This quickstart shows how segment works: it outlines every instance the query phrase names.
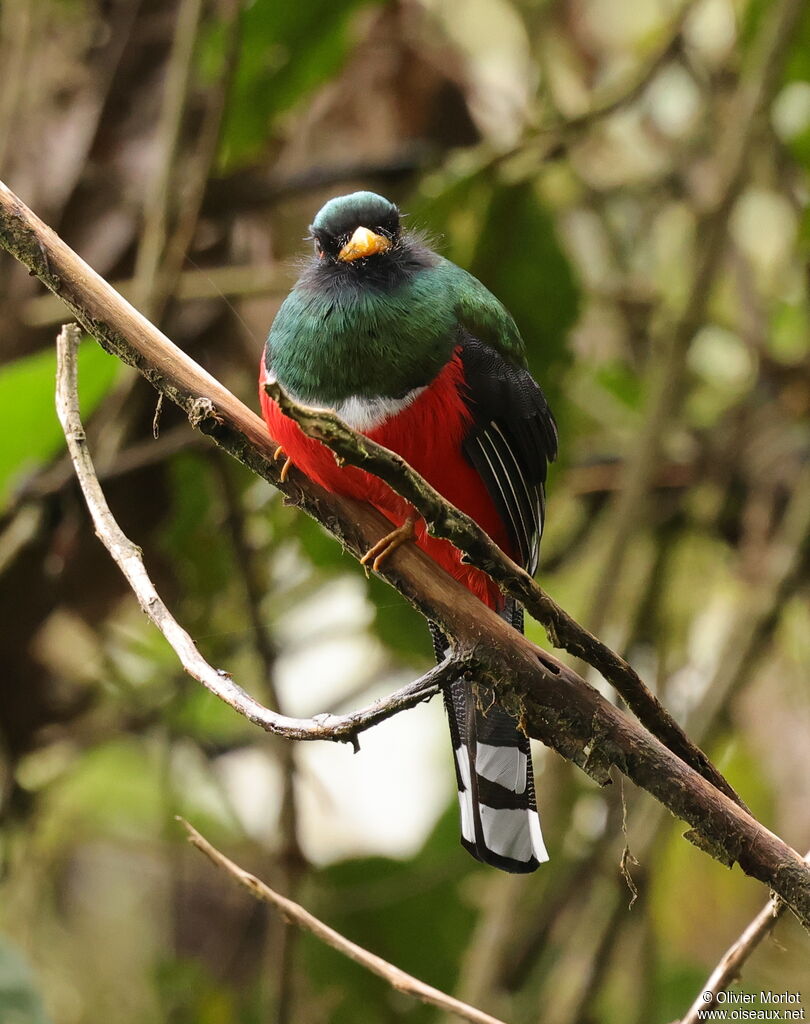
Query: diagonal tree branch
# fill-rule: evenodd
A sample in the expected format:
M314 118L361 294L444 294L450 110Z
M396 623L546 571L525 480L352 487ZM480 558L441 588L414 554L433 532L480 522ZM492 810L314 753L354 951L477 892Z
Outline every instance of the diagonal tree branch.
M696 742L702 745L715 733L733 695L743 688L758 662L767 658L780 611L803 579L802 571L810 529L810 468L809 464L799 475L783 513L781 524L771 540L765 557L758 561L757 575L747 574L742 602L736 620L720 643L715 671L707 681L700 702L690 711L686 724ZM606 870L619 860L622 842L614 823L605 830L575 864L551 899L543 898L539 903L539 911L525 913L525 934L513 926L518 941L502 952L497 985L509 991L516 991L526 978L562 908L567 907L572 892L583 892L582 879ZM643 794L635 792L630 800L631 816L635 818L633 830L633 851L642 864L649 864L668 824L668 817L660 806L644 812L637 806ZM576 913L589 917L596 903L600 907L606 896L600 895L577 906ZM567 956L556 966L557 977L564 976L572 961ZM556 975L553 971L544 984L547 992L554 992ZM618 901L618 893L613 891L606 897ZM615 813L617 806L614 801L609 813Z
M331 412L307 408L296 403L275 382L265 384L265 390L286 415L295 421L306 435L322 442L333 451L337 460L365 470L382 479L415 508L424 519L431 534L451 541L472 564L486 572L501 588L503 592L521 602L529 613L544 626L552 644L582 659L600 672L616 689L644 726L687 763L738 804L744 805L733 789L704 753L693 743L659 700L646 686L630 664L578 623L553 600L528 573L513 562L472 519L453 506L397 454L352 429Z
M202 852L219 868L226 872L256 898L270 904L290 923L311 933L320 940L383 979L396 990L439 1008L473 1024L503 1024L505 1023L423 982L348 939L315 917L298 904L277 893L260 880L229 859L212 845L184 819L178 818L187 831L189 842Z
M534 646L447 574L414 545L405 545L392 555L380 574L420 611L438 623L477 679L496 688L499 699L518 716L526 731L577 764L601 784L607 784L613 765L693 827L687 838L725 864L739 863L744 872L763 881L781 896L805 926L810 930L810 868L799 854L734 803L552 655ZM370 506L327 493L297 472L281 483L279 465L272 460L276 446L261 420L127 304L4 186L0 185L0 241L61 296L88 330L107 348L138 368L162 392L187 412L192 423L264 478L276 484L296 504L319 521L355 555L365 552L391 525ZM234 707L245 699L229 679L220 677L219 686ZM441 667L429 674L431 683L440 681ZM251 710L261 722L266 719L253 703ZM311 722L303 732L312 735Z

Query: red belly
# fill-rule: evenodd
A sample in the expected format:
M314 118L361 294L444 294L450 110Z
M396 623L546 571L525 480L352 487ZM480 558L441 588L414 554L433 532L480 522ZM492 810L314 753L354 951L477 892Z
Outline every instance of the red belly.
M516 555L506 529L479 475L462 455L461 443L471 424L471 416L463 399L464 379L461 361L456 354L436 379L409 407L366 434L374 440L399 454L453 504L474 519L511 558ZM306 437L297 425L282 413L261 387L264 377L264 363L262 359L260 382L261 407L271 435L283 448L298 468L329 491L369 502L398 526L412 510L410 506L379 479L353 467L339 467L330 450L319 442ZM430 537L421 518L416 524L416 543L435 561L489 606L497 609L502 606L503 598L496 585L481 571L462 564L460 553L449 542Z

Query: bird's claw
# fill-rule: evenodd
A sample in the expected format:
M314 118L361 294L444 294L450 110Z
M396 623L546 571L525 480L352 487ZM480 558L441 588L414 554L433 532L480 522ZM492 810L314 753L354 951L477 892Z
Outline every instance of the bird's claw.
M359 561L366 568L371 561L371 568L378 573L384 561L398 548L408 541L413 539L415 535L414 528L414 518L408 517L401 525L383 537L368 550Z
M287 456L283 446L279 445L276 449L273 457L274 461L278 461L280 458L285 457L285 461L280 472L280 482L285 483L292 464L291 458Z

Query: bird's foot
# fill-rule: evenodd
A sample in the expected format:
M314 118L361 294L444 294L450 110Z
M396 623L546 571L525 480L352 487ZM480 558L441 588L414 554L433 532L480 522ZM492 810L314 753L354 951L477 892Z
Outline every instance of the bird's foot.
M414 526L416 518L408 516L401 525L383 537L368 550L360 560L361 565L368 566L370 561L373 571L378 572L384 561L398 548L408 541L413 539L415 535Z
M283 446L279 445L276 449L273 457L274 461L277 461L283 457L285 457L285 461L280 472L280 482L285 483L292 464L291 458L287 456Z

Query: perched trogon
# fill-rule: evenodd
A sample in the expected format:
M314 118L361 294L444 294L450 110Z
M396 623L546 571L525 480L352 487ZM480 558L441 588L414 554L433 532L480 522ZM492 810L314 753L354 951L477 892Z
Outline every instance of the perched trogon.
M366 554L375 567L403 540L410 538L446 571L518 629L523 627L522 608L504 597L484 572L462 562L459 551L447 541L430 537L412 507L379 480L353 467L339 467L329 449L304 435L265 393L264 382L274 380L298 403L335 411L345 422L400 455L452 503L473 518L506 553L533 575L544 521L544 488L547 465L557 455L557 427L541 390L527 370L522 339L509 312L476 278L431 250L417 236L402 229L398 207L375 193L363 191L332 199L318 212L310 228L315 251L273 322L261 364L260 399L269 431L289 461L329 491L371 502L397 527ZM511 872L530 872L547 858L536 809L529 740L487 688L464 676L445 689L461 809L462 844L479 860ZM431 626L437 659L442 660L448 644L437 627Z

